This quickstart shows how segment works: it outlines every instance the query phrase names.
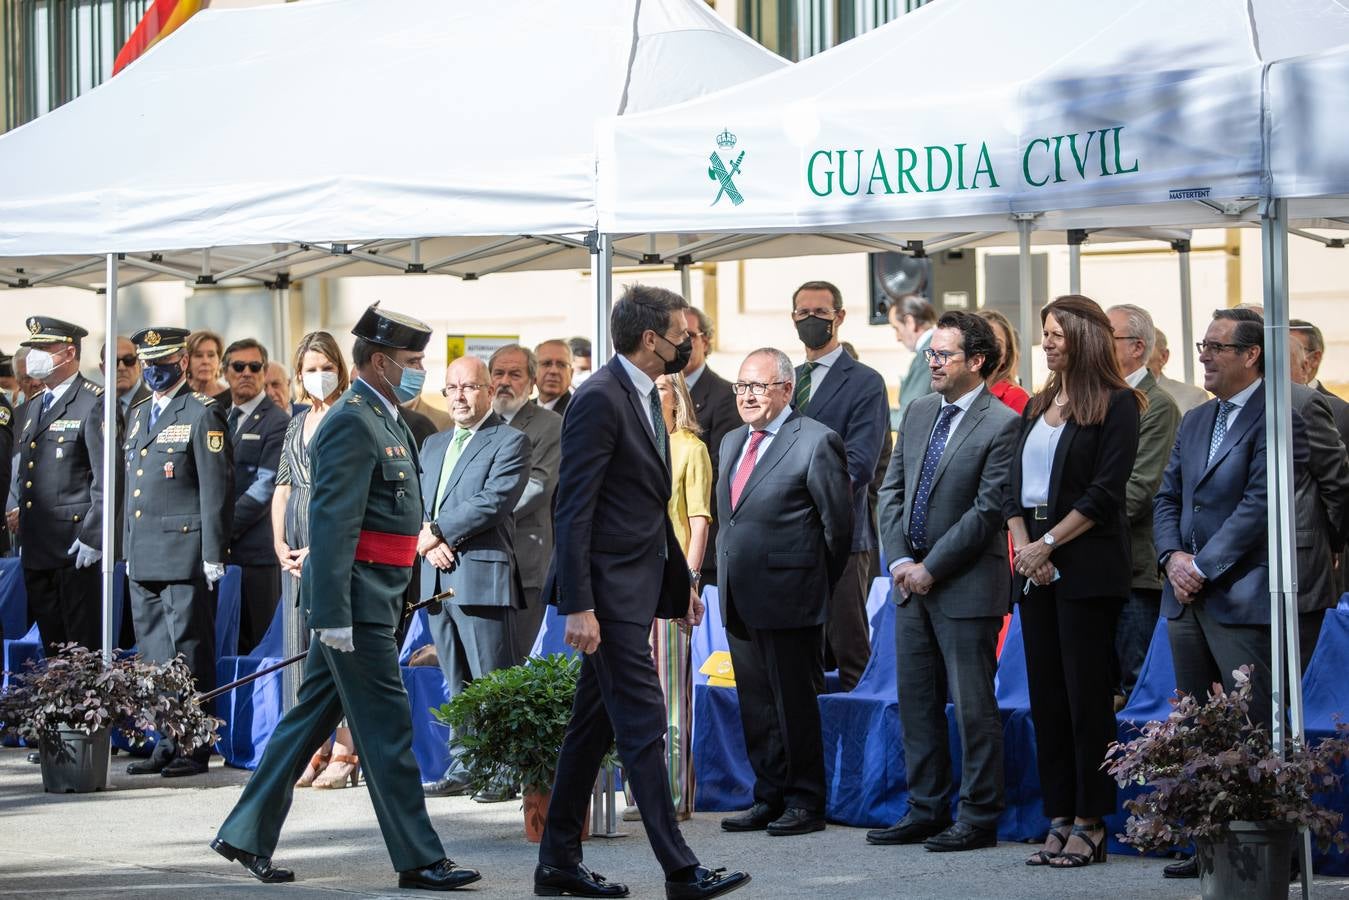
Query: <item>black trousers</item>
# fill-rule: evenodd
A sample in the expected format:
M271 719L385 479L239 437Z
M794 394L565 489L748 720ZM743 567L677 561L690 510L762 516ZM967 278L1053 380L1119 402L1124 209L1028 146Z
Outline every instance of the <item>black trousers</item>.
M262 641L273 619L281 594L281 572L279 564L266 565L242 565L239 646L240 655L247 655Z
M600 620L601 643L595 653L583 657L571 717L561 749L539 855L541 864L570 869L582 862L581 831L600 764L614 741L622 763L624 774L638 806L649 842L666 874L699 863L677 826L664 759L664 745L667 728L665 703L650 651L650 626Z
M857 684L870 659L870 628L866 607L869 575L873 551L858 551L850 554L843 572L829 600L826 626L828 646L827 655L838 668L842 691L851 691Z
M823 817L826 806L825 767L816 684L823 679L822 626L785 629L754 629L742 626L743 638L728 630L727 638L733 663L746 748L755 777L754 799L774 809L800 808Z
M1113 710L1115 626L1122 603L1118 598L1058 599L1054 586L1035 587L1020 601L1031 710L1037 745L1037 765L1042 787L1044 812L1051 818L1076 816L1090 819L1108 815L1116 809L1116 784L1101 768L1108 745L1117 738L1117 725Z
M37 622L47 656L54 656L56 644L73 642L90 649L102 649L101 617L101 568L98 564L79 569L72 565L54 569L38 569L22 568L27 599L29 624Z

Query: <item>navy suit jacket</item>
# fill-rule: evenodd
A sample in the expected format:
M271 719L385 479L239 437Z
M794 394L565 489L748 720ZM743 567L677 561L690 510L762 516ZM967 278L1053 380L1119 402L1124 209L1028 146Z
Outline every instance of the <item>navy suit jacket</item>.
M234 479L234 504L230 554L230 562L240 565L276 565L271 518L271 502L275 489L275 479L290 417L265 396L259 405L230 437L233 453Z
M868 489L875 475L889 421L889 405L884 378L876 371L854 360L846 352L840 354L801 413L829 427L843 439L852 496L853 526L852 551L874 550L878 546ZM795 378L800 379L804 367L797 366Z
M673 484L668 460L660 455L646 409L647 398L641 397L616 356L571 395L562 428L560 469L554 503L554 550L542 594L563 615L592 610L598 619L648 625L654 617L680 618L687 614L690 591L688 567L666 512Z

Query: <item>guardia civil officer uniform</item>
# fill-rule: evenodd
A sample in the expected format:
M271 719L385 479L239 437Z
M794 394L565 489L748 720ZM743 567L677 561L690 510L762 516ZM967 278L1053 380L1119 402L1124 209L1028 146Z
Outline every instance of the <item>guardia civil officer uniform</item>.
M208 565L216 575L222 574L231 536L233 466L223 404L191 390L182 378L162 398L154 395L130 409L124 445L126 467L124 507L125 543L132 611L138 648L146 659L162 663L181 653L186 658L199 691L211 690L215 682L214 632L216 593L205 572ZM198 748L190 758L179 756L172 742L162 738L150 759L130 764L131 774L189 775L204 772L211 748ZM146 368L185 349L187 329L151 327L131 337Z
M477 880L478 874L450 863L426 812L418 768L411 751L412 730L408 700L401 678L394 635L416 558L416 544L422 521L418 446L391 401L360 379L330 409L311 441L311 542L302 575L300 597L309 627L316 629L352 628L353 651L343 652L312 638L296 705L278 723L259 766L211 846L227 858L239 861L262 881L290 881L294 874L270 863L297 779L313 753L346 714L382 833L401 887L455 887ZM388 349L422 350L430 338L430 329L416 320L369 308L352 333Z
M17 500L21 557L30 621L37 621L47 654L52 656L58 643L73 642L91 648L101 648L101 567L97 564L102 547L103 467L103 390L76 373L60 385L50 387L25 408L25 421L19 424ZM29 337L21 346L54 353L75 345L89 333L81 327L49 317L33 316L26 321ZM7 426L11 417L6 406L0 413Z

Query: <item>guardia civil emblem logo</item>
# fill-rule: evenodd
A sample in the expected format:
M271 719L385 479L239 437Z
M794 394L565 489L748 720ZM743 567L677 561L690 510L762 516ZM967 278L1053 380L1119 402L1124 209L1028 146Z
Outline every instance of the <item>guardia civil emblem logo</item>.
M710 165L707 171L710 179L717 182L719 186L711 205L715 206L724 196L730 199L733 206L740 206L745 199L734 183L734 177L741 172L741 165L746 153L742 150L727 166L717 150L710 153ZM737 142L737 137L726 128L715 139L718 147L727 152L728 160Z

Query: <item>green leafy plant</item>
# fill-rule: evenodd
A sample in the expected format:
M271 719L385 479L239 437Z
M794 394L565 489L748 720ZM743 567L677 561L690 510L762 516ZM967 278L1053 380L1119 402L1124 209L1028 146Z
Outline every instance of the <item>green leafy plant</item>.
M472 682L459 695L432 712L438 720L452 729L451 745L458 751L474 791L485 791L504 784L520 785L525 792L546 793L551 790L559 751L569 720L581 664L579 659L555 654L531 659L521 665L497 670Z
M186 751L215 742L220 721L204 712L199 701L191 672L181 656L162 664L146 662L138 654L117 656L106 665L100 653L76 644L61 644L55 655L12 677L10 689L0 696L0 717L5 729L41 744L44 749L66 752L60 734L64 730L93 734L104 729L118 731L132 741L143 739L150 730L172 739Z
M1194 696L1179 694L1167 719L1147 723L1135 739L1110 745L1104 765L1121 787L1136 783L1153 789L1124 803L1130 815L1122 840L1144 851L1164 850L1193 841L1221 838L1233 821L1276 821L1307 828L1323 849L1332 843L1343 850L1346 836L1338 831L1342 815L1317 805L1313 795L1335 789L1340 781L1336 769L1349 753L1349 726L1338 722L1336 734L1309 747L1294 739L1287 742L1282 760L1274 753L1268 732L1251 722L1249 711L1251 691L1249 666L1234 672L1236 687L1230 692L1215 684L1205 703Z

